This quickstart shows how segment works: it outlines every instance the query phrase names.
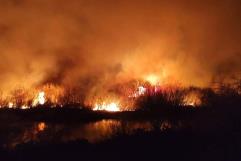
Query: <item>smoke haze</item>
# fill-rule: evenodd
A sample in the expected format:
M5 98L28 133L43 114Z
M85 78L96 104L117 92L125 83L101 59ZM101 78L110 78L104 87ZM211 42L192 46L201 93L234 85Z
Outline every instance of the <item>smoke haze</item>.
M2 91L11 90L19 86L27 88L31 88L50 83L71 87L78 87L89 92L95 92L113 84L136 79L142 79L151 74L157 75L163 82L178 81L185 85L208 86L215 80L221 81L233 78L240 78L241 66L241 5L239 0L210 0L197 2L186 0L163 1L152 0L52 0L0 0L0 54L1 58L0 67L0 87Z

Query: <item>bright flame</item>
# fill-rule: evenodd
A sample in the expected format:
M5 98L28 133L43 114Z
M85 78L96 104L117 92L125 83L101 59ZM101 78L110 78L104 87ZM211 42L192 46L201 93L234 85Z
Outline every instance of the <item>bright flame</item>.
M45 93L44 92L40 92L38 98L38 100L39 104L43 105L45 102Z
M135 92L131 95L128 96L132 98L137 98L141 96L145 95L145 94L147 90L145 87L141 86L139 86Z
M138 95L144 95L146 92L146 88L142 86L139 86L138 89Z
M100 104L96 104L93 110L95 111L100 110L108 111L115 112L120 111L120 109L117 103L111 102L113 103L108 104L104 103Z
M159 83L159 79L156 75L150 74L152 75L148 75L145 80L147 81L152 85L157 85Z
M42 90L42 92L39 92L37 98L35 98L32 104L32 106L41 105L45 104L46 100L45 99L45 94Z
M194 93L192 93L186 96L185 97L183 101L183 105L186 106L192 106L193 107L202 105L201 104L201 100L199 95Z
M13 108L14 107L14 103L13 102L9 102L8 105L9 108Z
M26 105L22 105L21 108L21 109L25 110L23 109L29 109L30 107Z

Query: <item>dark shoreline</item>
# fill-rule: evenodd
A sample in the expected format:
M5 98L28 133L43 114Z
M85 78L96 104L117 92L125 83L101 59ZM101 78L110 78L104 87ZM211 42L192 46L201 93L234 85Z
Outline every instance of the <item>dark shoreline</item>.
M45 142L29 142L18 145L15 149L10 150L0 148L0 159L6 161L19 161L46 160L44 161L52 160L114 160L118 161L127 160L143 160L186 161L191 161L195 160L200 161L220 161L241 160L241 108L238 106L232 106L202 107L197 109L183 108L178 107L174 108L170 107L169 109L165 108L156 110L151 110L119 112L113 112L93 111L84 109L64 108L57 109L53 108L40 108L24 110L16 109L0 109L0 121L1 129L11 123L32 122L36 122L43 121L49 123L62 123L66 125L93 122L100 120L110 119L130 121L135 120L148 120L154 122L158 120L171 120L176 121L180 120L188 125L176 130L170 129L162 131L158 128L148 132L138 130L129 136L123 133L118 133L114 136L104 141L95 144L91 143L86 140L76 140L63 143L51 141Z
M178 111L173 109L169 110L164 109L160 109L153 111L139 110L141 111L125 111L117 112L99 111L95 111L83 109L71 108L36 108L21 110L23 109L0 109L0 120L5 121L3 120L8 120L8 122L15 121L36 121L59 122L77 122L75 121L82 122L90 122L105 119L128 120L148 120L171 119L189 119L197 113L200 109L180 109L180 106Z

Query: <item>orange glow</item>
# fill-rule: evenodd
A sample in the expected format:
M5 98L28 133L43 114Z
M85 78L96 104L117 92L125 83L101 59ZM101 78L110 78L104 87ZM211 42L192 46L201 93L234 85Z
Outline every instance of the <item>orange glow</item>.
M37 128L38 126L38 131L44 131L46 128L46 124L44 122L40 122L39 124L38 122Z
M63 87L54 85L52 84L46 84L48 85L44 85L41 89L40 87L40 90L44 91L45 95L44 94L45 102L47 102L47 101L54 105L60 105L62 104L61 99L64 96L65 92Z
M100 110L114 112L120 111L120 109L117 103L114 102L107 104L104 102L100 104L95 104L95 107L92 109L95 111Z
M189 106L194 107L202 105L201 104L201 102L200 95L196 93L192 92L193 93L188 94L184 97L183 104L185 106Z
M133 91L135 92L128 96L131 98L137 98L144 95L146 93L147 89L143 86L139 86L136 91Z
M39 92L37 96L33 101L32 106L43 105L44 105L46 101L45 98L45 94L42 90L41 92Z
M152 85L158 85L156 84L160 83L160 81L158 77L156 75L152 74L150 75L149 75L144 79L147 81Z
M24 109L29 109L30 107L26 105L22 105L21 108L21 109L26 110Z
M14 107L14 103L13 102L9 102L8 105L9 108L13 108Z
M121 111L126 107L128 99L133 101L137 97L162 91L164 85L179 82L185 87L192 86L204 88L211 86L215 82L226 83L241 79L241 70L240 55L241 51L240 20L241 9L235 0L231 1L225 0L216 6L211 3L200 3L196 1L178 1L172 4L159 0L150 1L146 0L124 0L108 1L100 3L100 0L94 0L90 2L82 0L74 0L67 2L54 0L53 2L47 0L41 1L41 5L33 1L29 0L25 3L19 0L6 1L0 5L1 21L0 31L1 35L0 55L2 59L0 66L1 73L0 78L0 100L5 99L0 107L19 108L25 109L43 105L47 107L63 107L71 105L83 105L91 99L91 108L95 108L95 103L101 107L104 101L108 105L113 103L105 100L96 101L91 97L105 97L109 95L119 98L122 105L117 104ZM184 104L194 106L198 103L186 99ZM21 4L16 8L15 1ZM27 14L24 9L30 9ZM34 15L39 15L37 19Z
M40 105L45 105L48 101L48 105L52 107L60 107L63 103L68 103L69 99L62 99L64 96L64 88L60 86L49 84L48 84L34 88L29 88L23 89L25 88L17 88L8 93L5 93L1 95L0 100L0 107L17 108L22 109L26 109Z

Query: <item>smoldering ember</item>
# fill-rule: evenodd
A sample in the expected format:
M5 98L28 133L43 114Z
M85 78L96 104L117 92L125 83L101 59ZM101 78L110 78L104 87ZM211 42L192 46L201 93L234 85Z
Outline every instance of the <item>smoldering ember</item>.
M0 161L61 160L153 160L176 161L185 160L236 161L241 160L241 31L241 2L237 0L205 0L201 1L191 0L83 0L0 0L0 152Z

